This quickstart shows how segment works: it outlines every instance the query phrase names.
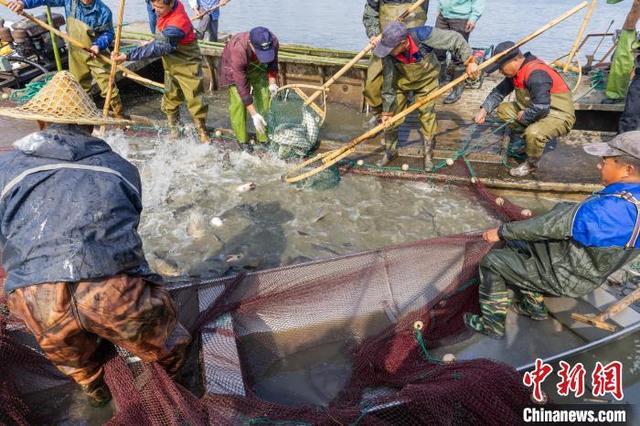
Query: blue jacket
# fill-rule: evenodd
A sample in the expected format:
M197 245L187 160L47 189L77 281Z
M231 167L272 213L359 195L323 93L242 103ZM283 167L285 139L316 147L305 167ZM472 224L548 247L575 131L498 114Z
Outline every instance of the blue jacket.
M219 0L190 0L190 4L193 3L191 2L196 3L199 8L204 11L212 8L218 5L219 4ZM220 8L218 8L210 14L211 19L214 20L218 20L220 16Z
M94 44L101 50L107 49L112 43L114 39L114 33L111 10L100 0L94 0L92 4L87 6L79 0L23 0L25 9L29 9L42 6L61 7L65 7L65 14L67 18L72 17L86 24L95 34L92 38ZM75 5L75 14L72 13Z
M615 183L608 186L594 196L582 203L576 213L572 226L572 238L586 247L623 247L630 239L632 230L635 224L637 213L636 208L632 203L611 194L619 194L626 191L632 194L635 198L640 200L640 184L634 183ZM640 248L640 239L636 244L636 248Z
M157 279L151 272L144 256L142 242L137 230L142 209L140 177L137 168L112 151L107 143L82 132L76 126L54 125L45 131L33 133L16 142L17 151L0 156L0 249L2 253L2 263L6 273L5 289L7 293L17 288L48 282L71 282L105 278L123 273Z

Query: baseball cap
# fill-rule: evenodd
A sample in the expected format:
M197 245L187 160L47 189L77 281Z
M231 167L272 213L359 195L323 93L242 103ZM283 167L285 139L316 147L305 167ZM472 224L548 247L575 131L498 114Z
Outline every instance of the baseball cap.
M640 159L640 131L632 131L628 132L622 133L605 143L593 143L584 145L583 149L587 153L594 156L603 157L629 156Z
M402 23L395 21L388 24L384 29L382 33L382 37L380 41L373 51L374 55L380 58L383 58L389 55L395 47L405 39L408 33L407 29Z
M520 55L521 51L517 48L515 48L508 53L503 57L493 64L486 69L486 72L490 74L496 71L504 64ZM515 46L515 43L512 41L507 41L499 43L495 48L493 55L494 57L499 54Z
M273 45L273 38L271 33L266 27L255 27L250 32L250 41L255 51L256 56L259 62L265 64L273 62L275 58L275 48Z

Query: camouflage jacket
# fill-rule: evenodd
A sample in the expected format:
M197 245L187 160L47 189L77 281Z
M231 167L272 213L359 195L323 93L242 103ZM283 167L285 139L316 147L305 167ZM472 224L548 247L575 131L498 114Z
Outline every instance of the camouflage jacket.
M609 194L598 194L582 203L559 203L549 213L527 220L503 224L498 231L502 239L525 242L527 249L526 271L519 271L519 274L550 294L560 296L578 297L589 293L602 284L608 276L636 257L640 252L637 248L629 248L604 241L600 245L596 242L588 246L574 238L574 234L583 234L584 225L592 227L593 234L611 234L613 229L598 229L603 226L592 213L602 214L601 206L611 210L611 202L615 195ZM634 213L632 220L627 213L620 216L621 210L617 211L621 220L611 223L624 238L631 235L633 228L631 222L635 221L635 206L627 201L617 198L618 209L632 209ZM614 195L610 197L600 195Z

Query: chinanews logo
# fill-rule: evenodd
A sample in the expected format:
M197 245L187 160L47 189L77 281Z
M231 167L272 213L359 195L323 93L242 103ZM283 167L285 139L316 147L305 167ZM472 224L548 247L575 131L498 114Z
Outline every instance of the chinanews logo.
M534 405L523 410L523 422L528 423L539 423L543 424L556 423L579 424L593 423L626 424L627 419L631 419L630 406L622 404L624 398L623 381L623 364L618 361L612 361L604 364L598 360L589 371L582 362L572 365L565 361L560 361L558 371L553 375L554 367L540 359L536 359L533 369L523 374L523 384L531 389L531 398ZM548 391L552 388L550 404L549 398L543 389L545 381L554 377L558 379L553 387L551 382L544 388ZM575 403L575 401L592 402L591 404Z

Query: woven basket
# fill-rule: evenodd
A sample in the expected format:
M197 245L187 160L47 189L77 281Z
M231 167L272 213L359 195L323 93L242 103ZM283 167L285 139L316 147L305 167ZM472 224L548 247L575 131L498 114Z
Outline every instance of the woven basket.
M53 123L60 123L94 125L120 125L133 124L133 121L108 117L104 117L91 99L72 75L66 71L60 71L32 99L20 107L8 108L0 108L0 115L19 119L36 120Z

